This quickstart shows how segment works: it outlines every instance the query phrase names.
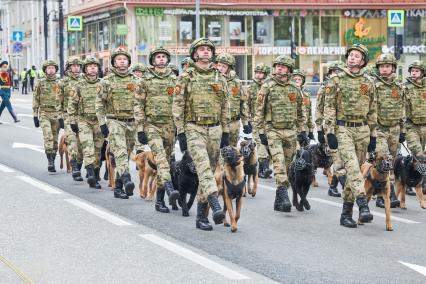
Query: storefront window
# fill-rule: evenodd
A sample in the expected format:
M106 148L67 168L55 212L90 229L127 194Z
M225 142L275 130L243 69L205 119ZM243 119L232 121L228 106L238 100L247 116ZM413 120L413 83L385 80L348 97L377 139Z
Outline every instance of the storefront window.
M265 45L271 45L272 43L272 31L273 27L272 22L272 17L264 17L257 16L253 17L253 30L254 44Z
M180 19L178 27L178 39L179 45L184 46L190 45L193 40L195 40L196 29L195 22L195 16L189 15L188 16L184 16L180 17Z
M98 29L99 30L98 37L99 46L98 44L98 50L108 50L109 48L110 43L109 41L110 35L109 22L108 20L106 21L99 22L99 26Z
M245 22L245 17L243 16L233 16L229 17L229 38L230 46L245 46L245 37L246 33Z
M220 16L207 16L203 19L205 20L204 26L205 32L206 37L210 39L213 43L220 46L223 45L224 39L224 17Z
M161 16L137 16L137 41L138 45L142 45L148 47L153 48L160 45L165 46L176 45L177 39L177 32L178 28L176 24L176 16L163 15ZM159 27L154 29L151 27Z
M92 23L88 24L87 33L88 31L88 53L93 53L97 51L96 36L97 34L96 23Z
M321 45L324 46L340 46L339 39L339 17L335 16L322 16L321 19Z
M292 21L293 17L289 16L279 16L281 17L276 17L274 20L274 45L277 46L290 46L292 39L292 35L291 31L292 27ZM299 22L298 17L294 17L294 38L295 42L298 42L299 34L298 36L299 26Z
M404 36L404 45L420 45L422 44L422 40L421 27L422 21L420 17L406 17L404 27L405 25Z
M301 30L300 28L301 35L301 46L320 46L319 31L319 16L317 15L307 15L309 16L301 17L300 20Z
M117 34L117 25L121 24L125 24L125 21L124 16L122 17L117 17L112 19L111 22L111 28L112 26L111 35L111 48L114 49L119 47L120 46L126 46L127 44L125 35L121 35Z

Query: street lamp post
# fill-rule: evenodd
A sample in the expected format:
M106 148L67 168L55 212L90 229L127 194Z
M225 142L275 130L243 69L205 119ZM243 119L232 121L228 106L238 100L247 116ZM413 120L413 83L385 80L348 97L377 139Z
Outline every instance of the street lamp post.
M200 4L201 0L196 0L196 38L200 38Z
M62 77L64 74L64 49L63 51L64 43L64 36L63 32L64 26L63 4L63 0L59 0L59 25L59 61L60 73Z

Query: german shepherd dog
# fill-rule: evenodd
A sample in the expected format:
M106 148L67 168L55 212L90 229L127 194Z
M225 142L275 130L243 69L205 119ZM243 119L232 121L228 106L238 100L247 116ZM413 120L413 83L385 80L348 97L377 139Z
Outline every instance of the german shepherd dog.
M313 145L309 145L307 149L312 153L313 161L314 173L316 173L318 167L319 168L323 168L323 173L327 178L328 183L330 186L332 179L333 175L331 169L332 164L333 162L332 157L328 152L327 148L325 144L311 144ZM312 186L317 187L318 187L318 183L314 174Z
M111 150L110 151L110 147L109 142L106 146L105 150L105 154L106 168L108 172L108 186L110 186L112 191L115 187L116 186L115 181L115 169L116 167L115 158Z
M218 185L219 193L222 194L224 202L224 206L223 210L225 214L224 222L224 226L231 227L231 232L237 232L237 223L240 217L242 205L242 198L245 191L245 180L243 156L238 151L235 147L227 146L221 149L221 154L224 161L223 166L223 170L217 170L221 167L217 167L215 175L216 181ZM236 199L236 213L234 214L232 199ZM227 210L230 218L230 226L226 219L226 214Z
M289 181L291 185L293 193L293 206L295 206L298 211L310 210L311 207L307 199L307 195L314 177L313 155L312 154L308 147L301 147L296 154L295 160L290 164L288 172ZM300 197L300 203L298 200L298 194Z
M176 162L172 162L170 169L171 173L171 176L174 188L179 191L179 197L178 201L179 205L182 209L182 216L189 217L189 211L192 206L194 201L197 194L198 187L199 181L195 165L188 151L185 151L181 160ZM170 204L173 210L178 210L176 202ZM191 195L190 196L187 202L187 194Z
M244 168L245 178L247 182L247 192L253 196L251 197L255 197L257 191L258 177L257 172L258 174L258 168L257 155L256 144L253 139L242 140L239 146L239 153L243 156L244 160ZM251 181L254 183L252 188Z
M67 147L66 136L65 134L62 134L59 141L58 150L60 158L60 169L63 169L64 165L64 154L65 156L65 160L67 173L70 173L71 171L71 167L69 158L68 153Z
M424 199L424 195L422 189L422 181L426 173L426 150L423 154L416 156L412 156L412 155L405 157L399 154L397 156L394 163L394 171L396 183L396 194L397 196L401 195L400 208L406 209L405 197L406 191L406 187L415 187L417 197L419 201L421 209L426 209Z
M370 154L369 159L361 167L361 171L365 180L364 184L367 200L369 202L373 195L382 196L384 200L385 205L386 223L386 230L391 231L393 230L391 222L390 213L390 185L390 172L393 168L393 160L392 156L388 155L381 155L376 157L375 154ZM363 224L359 219L357 224Z
M157 167L152 151L145 151L137 154L136 155L132 153L130 155L131 160L135 162L138 168L139 180L139 187L140 197L145 200L150 201L154 200L155 195L157 187L156 183L157 175Z

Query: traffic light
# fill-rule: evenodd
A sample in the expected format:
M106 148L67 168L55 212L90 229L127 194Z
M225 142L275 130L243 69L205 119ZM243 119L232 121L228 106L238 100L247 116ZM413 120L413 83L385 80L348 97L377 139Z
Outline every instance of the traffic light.
M291 44L291 57L292 59L296 59L297 56L296 51L296 47L297 49L296 43L292 41Z
M396 35L395 46L394 54L396 59L399 60L401 56L402 53L403 55L403 35L398 35L400 34Z

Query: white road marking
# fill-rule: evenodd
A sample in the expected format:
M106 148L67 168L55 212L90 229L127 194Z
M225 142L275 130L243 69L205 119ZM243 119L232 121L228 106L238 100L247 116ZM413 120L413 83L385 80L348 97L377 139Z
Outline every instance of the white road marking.
M260 184L258 184L258 188L259 187L272 191L276 191L276 188L271 186Z
M33 115L20 113L16 115L18 115L19 116L33 118Z
M25 182L46 192L46 193L53 194L61 194L64 192L60 190L45 183L35 179L28 176L17 176L17 177Z
M105 220L115 225L120 226L131 226L132 224L114 215L103 210L97 208L85 202L80 201L76 199L65 199L65 201L88 212Z
M12 148L24 148L39 152L44 153L45 153L41 146L37 145L21 143L14 142L12 146Z
M16 127L21 128L27 130L35 130L33 128L27 127L26 126L16 125Z
M411 269L412 269L421 274L424 276L426 276L426 267L418 265L408 263L400 261L398 261L399 263L408 267Z
M13 169L6 166L2 164L0 164L0 171L4 172L5 173L11 173L15 172Z
M188 249L152 234L142 234L138 235L145 239L170 251L184 258L202 266L227 278L233 280L245 280L250 278L238 272L228 268L218 263L196 253Z
M2 124L11 124L8 122L4 121L0 121Z

